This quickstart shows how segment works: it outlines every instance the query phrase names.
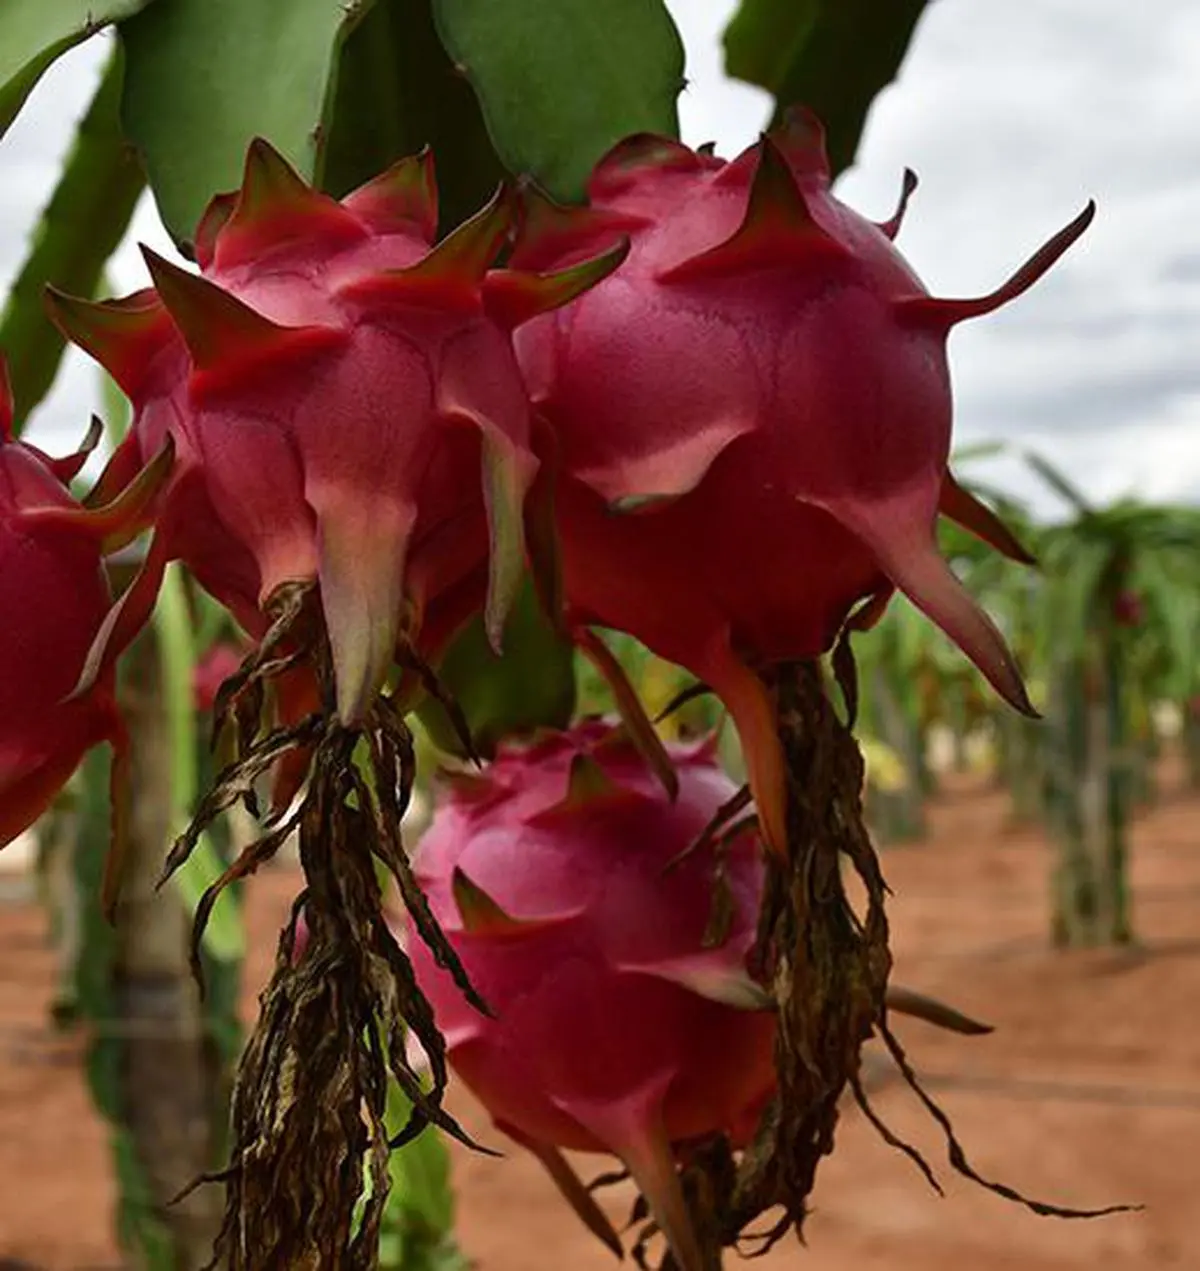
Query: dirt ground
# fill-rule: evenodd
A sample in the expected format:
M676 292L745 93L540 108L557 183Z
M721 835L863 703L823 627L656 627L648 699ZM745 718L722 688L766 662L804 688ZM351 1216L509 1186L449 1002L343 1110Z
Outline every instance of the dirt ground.
M969 778L956 780L933 808L931 840L886 852L899 982L945 998L998 1027L983 1039L951 1038L917 1022L903 1022L902 1038L979 1171L1047 1201L1078 1206L1141 1202L1145 1212L1081 1222L1038 1217L953 1176L938 1130L878 1060L871 1063L876 1109L892 1128L921 1145L946 1185L946 1198L936 1197L907 1160L886 1146L857 1110L846 1108L836 1151L819 1176L805 1250L790 1239L757 1266L838 1271L1058 1271L1087 1267L1124 1271L1200 1267L1200 1233L1193 1219L1200 1196L1200 802L1167 773L1161 803L1138 821L1133 852L1138 949L1055 954L1046 947L1048 850L1038 833L1006 827L1006 801ZM89 1104L78 1065L79 1040L56 1038L46 1025L54 971L41 913L28 902L0 903L0 1271L115 1271L121 1265L111 1234L112 1187L104 1130ZM600 1271L613 1262L563 1205L536 1163L515 1149L500 1161L456 1153L462 1245L481 1271ZM276 871L255 882L251 890L252 987L261 984L279 922L296 885L294 874ZM508 1148L461 1092L456 1107L469 1129L494 1146Z

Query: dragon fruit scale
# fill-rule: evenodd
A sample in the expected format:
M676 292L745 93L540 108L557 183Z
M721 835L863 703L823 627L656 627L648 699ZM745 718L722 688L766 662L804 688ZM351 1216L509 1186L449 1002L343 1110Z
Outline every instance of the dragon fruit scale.
M117 448L99 485L121 484L171 437L178 461L156 509L158 550L147 564L147 589L153 590L168 559L183 559L202 586L227 608L248 633L259 638L268 626L258 606L260 575L254 556L225 526L213 507L188 421L189 409L186 388L190 365L187 347L154 290L146 288L124 298L94 303L65 295L50 288L46 296L49 313L63 332L104 365L135 408L133 425Z
M1011 704L1031 713L1018 668L999 631L961 586L936 549L935 522L941 512L1016 559L1029 559L1006 528L948 473L952 401L945 343L954 324L999 308L1031 286L1085 230L1095 212L1092 204L994 292L974 301L934 299L892 244L916 179L907 173L901 204L889 222L876 226L833 198L821 127L809 113L796 111L782 128L730 162L654 135L629 138L600 161L589 182L589 207L564 209L531 192L513 266L540 270L566 267L625 235L633 244L623 267L570 305L518 331L515 343L533 403L555 436L557 526L568 621L622 629L711 684L735 717L768 839L781 842L782 771L772 707L757 671L775 661L813 657L829 649L847 622L869 626L897 587L953 638Z
M746 956L753 942L763 864L756 836L740 833L724 849L732 917L723 944L707 950L702 943L713 900L711 853L697 852L670 869L670 861L692 843L735 790L706 743L671 747L679 778L679 797L671 803L651 768L621 733L593 720L523 747L503 746L483 774L455 778L419 846L415 868L433 911L496 1018L488 1019L471 1006L419 939L411 941L410 958L448 1044L451 1063L505 1132L536 1152L592 1229L619 1251L620 1243L556 1149L612 1152L624 1159L686 1270L699 1266L676 1175L672 1144L722 1131L747 1134L775 1085L772 1060L775 1025L767 994L746 973Z
M144 595L124 607L116 621L103 561L104 556L129 542L148 525L148 511L169 471L172 457L168 446L110 499L82 504L72 497L66 483L77 474L99 434L95 423L83 451L56 461L13 435L12 405L4 364L0 360L0 602L5 615L0 634L0 847L25 830L48 806L91 746L107 740L124 754L124 736L114 697L114 660L150 614ZM102 659L89 667L89 655L99 631L109 628Z
M175 439L179 468L160 510L164 557L179 557L255 636L284 584L317 582L334 665L338 716L357 725L382 685L400 637L416 648L428 612L449 595L456 622L483 606L495 641L523 565L521 503L537 465L529 445L530 411L512 347L512 328L578 294L621 260L623 243L571 269L547 276L490 268L510 234L515 201L507 191L434 246L438 203L429 153L404 160L339 202L309 187L264 140L250 144L240 190L213 199L196 232L197 275L144 251L155 288L99 305L52 293L50 311L63 330L107 367L136 405L133 432L123 463L133 467L165 432Z

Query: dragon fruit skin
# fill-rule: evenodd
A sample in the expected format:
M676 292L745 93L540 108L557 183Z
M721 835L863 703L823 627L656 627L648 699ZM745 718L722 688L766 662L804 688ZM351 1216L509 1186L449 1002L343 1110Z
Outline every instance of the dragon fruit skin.
M511 344L512 327L572 297L619 261L623 248L560 276L538 277L489 268L509 234L514 204L503 190L483 211L431 248L438 216L430 156L409 158L339 202L310 188L265 141L251 143L240 190L214 199L195 234L200 277L146 252L155 289L100 306L52 294L51 313L67 334L105 364L135 403L134 437L124 461L132 467L165 431L175 439L179 468L162 510L162 560L179 556L254 635L283 584L317 581L335 668L338 713L344 723L357 724L381 686L401 634L416 648L426 612L445 594L455 594L458 614L467 582L486 592L486 617L495 642L523 566L521 502L537 465L529 446L529 408Z
M219 690L226 679L237 671L243 660L246 650L231 641L223 640L211 645L197 662L192 673L192 692L195 709L199 712L206 713L213 710Z
M979 300L934 300L892 244L916 180L907 175L902 203L889 223L876 227L832 197L820 126L803 112L731 163L658 137L631 137L599 163L589 183L590 207L570 210L533 198L513 264L528 269L559 268L625 234L633 244L623 268L566 308L524 327L515 341L533 403L556 435L556 510L568 619L627 631L713 686L736 718L768 840L781 842L782 773L771 704L754 669L779 660L814 657L830 647L847 621L868 626L898 586L957 642L1012 705L1031 712L1017 667L999 632L955 578L935 547L935 519L943 512L1011 556L1029 560L1010 533L948 474L952 403L945 340L955 322L991 311L1031 286L1088 226L1089 208L995 292Z
M0 632L0 787L0 847L22 833L46 809L90 747L107 740L123 751L124 736L114 697L114 659L149 615L148 607L128 606L107 644L107 656L85 672L95 636L110 619L112 605L102 556L130 540L146 525L146 511L166 475L171 457L166 451L111 501L85 508L72 497L65 485L86 460L87 450L57 461L13 436L11 398L3 365L0 361L0 600L8 617Z
M483 775L461 779L440 806L418 849L416 873L433 911L496 1018L476 1012L418 939L410 942L414 969L448 1043L451 1064L504 1130L539 1154L560 1181L566 1166L555 1149L614 1152L627 1163L686 1268L698 1263L675 1172L672 1144L722 1131L745 1138L774 1087L772 1058L775 1024L764 993L747 975L746 960L753 938L764 866L758 841L750 832L732 839L725 855L733 916L725 943L709 950L702 944L713 901L711 850L697 852L670 871L667 863L694 841L735 788L719 768L708 744L672 747L680 791L673 805L637 751L604 723L590 722L522 748L504 747Z
M116 450L100 484L122 484L171 438L178 461L156 509L159 550L147 567L157 574L169 559L183 559L199 583L254 637L260 637L268 626L257 604L262 582L254 556L225 526L213 506L190 429L187 386L189 359L186 345L152 288L118 299L94 304L48 290L48 305L51 316L66 334L104 365L135 408L133 425Z
M1145 618L1145 609L1141 595L1133 589L1123 588L1116 593L1112 601L1112 620L1117 627L1136 628L1142 626Z

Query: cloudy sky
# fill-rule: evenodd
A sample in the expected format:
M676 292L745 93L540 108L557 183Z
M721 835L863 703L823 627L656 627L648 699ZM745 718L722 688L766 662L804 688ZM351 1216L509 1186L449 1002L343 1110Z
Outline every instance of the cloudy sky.
M989 291L1092 196L1101 210L1089 233L1045 281L1002 313L958 328L950 345L957 393L957 437L962 443L998 439L1045 453L1098 500L1132 492L1148 498L1200 500L1200 87L1200 7L1189 0L1156 0L1153 22L1125 0L934 0L921 23L899 81L875 103L857 165L839 182L838 195L869 216L890 215L905 165L917 170L922 181L900 243L935 295L970 295ZM0 287L15 272L73 125L86 103L105 49L95 40L62 61L41 83L25 112L0 144ZM732 0L676 0L671 4L688 48L689 87L681 102L684 137L693 144L712 139L728 155L753 142L768 113L764 95L724 79L719 40ZM95 377L86 361L70 363L34 425L42 439L77 433L96 401ZM1015 458L975 469L1055 510ZM115 287L127 291L145 281L140 258L130 241L111 268ZM135 237L164 248L165 240L148 204L134 223Z

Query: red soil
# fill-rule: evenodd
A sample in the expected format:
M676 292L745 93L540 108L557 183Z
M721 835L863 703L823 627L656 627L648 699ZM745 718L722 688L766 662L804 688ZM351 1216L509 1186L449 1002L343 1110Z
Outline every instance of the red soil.
M893 1129L920 1146L947 1187L939 1200L904 1158L886 1146L857 1110L847 1106L836 1151L820 1173L804 1251L790 1239L757 1265L840 1271L1057 1271L1086 1267L1128 1271L1200 1266L1200 1234L1189 1219L1200 1197L1200 796L1184 794L1168 772L1160 805L1139 819L1134 838L1136 950L1054 953L1046 946L1049 851L1038 832L1005 828L1005 798L957 780L933 808L931 840L885 853L899 982L938 996L998 1026L991 1038L949 1037L917 1022L902 1021L902 1039L980 1173L1048 1201L1079 1206L1142 1202L1145 1212L1079 1223L1039 1217L953 1176L937 1129L877 1055L869 1068L876 1110ZM111 1233L113 1191L104 1128L90 1106L79 1069L79 1039L58 1039L46 1025L54 973L42 914L33 904L0 902L0 1178L0 1270L24 1263L41 1271L109 1271L121 1264ZM601 1271L613 1260L578 1223L531 1158L514 1149L501 1161L456 1152L462 1245L482 1271ZM281 869L257 879L250 890L251 986L261 985L296 878ZM455 1105L468 1129L495 1147L510 1148L461 1091ZM624 1217L629 1196L616 1193L613 1214ZM581 1160L585 1173L597 1172L603 1162Z

